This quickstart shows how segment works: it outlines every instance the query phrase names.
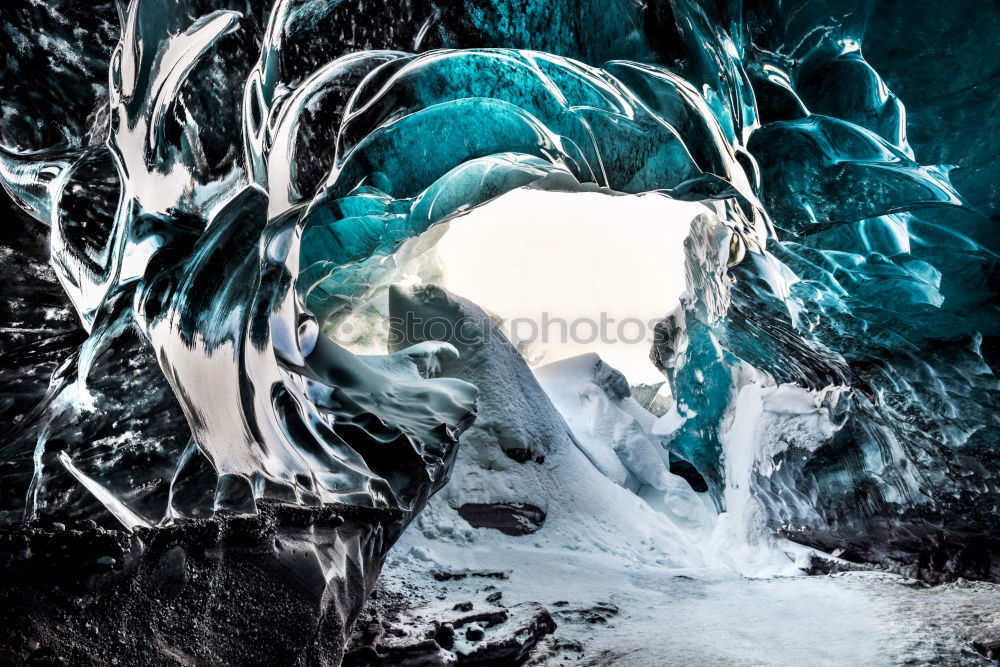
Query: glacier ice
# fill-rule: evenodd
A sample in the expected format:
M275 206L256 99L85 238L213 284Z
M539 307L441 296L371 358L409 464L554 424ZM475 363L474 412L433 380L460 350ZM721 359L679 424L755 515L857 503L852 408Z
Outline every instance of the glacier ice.
M234 516L282 527L329 591L345 585L342 633L404 526L418 516L423 530L495 522L543 537L548 525L641 504L627 526L679 558L703 559L705 546L678 525L678 512L700 526L720 513L733 531L711 531L713 541L787 539L864 561L891 563L919 576L996 578L1000 560L996 522L1000 467L994 435L998 426L996 252L991 223L1000 208L991 176L998 115L974 83L999 70L993 56L960 59L946 42L966 34L922 20L930 3L783 2L412 0L378 6L303 0L17 1L4 6L0 76L0 182L7 191L0 338L0 522L9 534L93 521L131 545L208 521L227 534ZM640 195L698 208L683 244L684 292L675 308L658 313L650 359L666 381L655 417L623 392L586 377L598 362L532 371L478 308L432 284L406 284L404 270L427 271L425 254L461 216L526 187L574 196ZM404 332L405 346L371 338L350 348L336 342L337 327L365 316L433 307L466 313L489 342L476 346ZM304 535L290 509L355 517ZM967 35L981 29L972 0L955 10Z

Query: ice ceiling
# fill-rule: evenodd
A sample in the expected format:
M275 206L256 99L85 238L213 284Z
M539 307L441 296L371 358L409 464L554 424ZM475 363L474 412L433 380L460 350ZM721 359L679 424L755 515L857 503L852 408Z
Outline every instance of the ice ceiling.
M685 243L685 294L678 309L664 313L652 354L676 402L662 445L703 477L716 506L725 509L736 463L768 529L810 544L915 560L936 549L988 572L997 552L993 535L1000 470L996 441L998 384L984 351L999 333L987 202L970 203L949 179L949 166L920 162L939 152L934 139L910 146L904 104L863 56L871 2L609 2L412 0L359 12L352 2L147 0L83 3L68 0L2 10L31 20L5 21L0 179L15 201L49 232L48 258L84 332L27 302L32 278L18 278L14 347L3 350L4 376L12 388L3 405L2 517L6 523L41 517L110 515L129 528L205 515L222 508L248 512L262 498L305 504L340 502L416 512L447 479L462 432L475 418L477 386L436 372L456 350L433 340L377 357L353 355L326 335L381 274L401 243L517 188L642 194L704 204ZM756 427L744 389L749 383L810 389L828 427L823 438L802 440L801 410ZM738 455L731 449L733 423L751 425ZM26 341L24 331L58 332Z

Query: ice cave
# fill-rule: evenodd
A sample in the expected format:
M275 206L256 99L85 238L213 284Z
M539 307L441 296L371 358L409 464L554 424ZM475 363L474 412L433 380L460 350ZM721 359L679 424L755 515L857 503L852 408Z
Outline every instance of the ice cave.
M1000 665L1000 253L997 157L1000 152L1000 6L977 0L703 0L8 0L0 10L0 559L0 665Z

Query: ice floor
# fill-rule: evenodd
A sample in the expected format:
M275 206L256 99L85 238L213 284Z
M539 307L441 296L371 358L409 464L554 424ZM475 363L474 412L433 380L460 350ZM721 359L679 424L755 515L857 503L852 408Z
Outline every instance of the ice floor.
M748 579L720 571L674 570L643 564L624 564L597 554L579 552L424 544L411 536L395 548L383 574L382 586L401 594L411 606L409 613L415 622L442 617L457 603L471 601L476 609L487 609L486 596L499 591L504 595L497 603L509 606L534 600L549 608L559 628L536 650L531 664L548 665L831 665L990 665L971 648L974 640L996 635L1000 627L1000 586L964 581L931 588L895 575L876 572L854 572L831 575ZM462 580L436 581L432 572L468 570L507 572L506 581L471 577Z

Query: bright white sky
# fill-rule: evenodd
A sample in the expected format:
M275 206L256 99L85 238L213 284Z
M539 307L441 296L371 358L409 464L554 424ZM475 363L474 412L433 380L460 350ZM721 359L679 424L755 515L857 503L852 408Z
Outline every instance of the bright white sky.
M436 248L443 268L443 286L505 319L513 342L533 338L527 358L533 366L593 351L626 375L632 384L663 382L664 378L648 359L653 332L646 324L663 317L676 307L685 288L683 243L694 217L708 210L700 204L673 200L660 195L614 196L597 193L571 193L521 189L507 194L451 222ZM602 312L607 322L605 337L586 342L599 332ZM548 321L549 342L542 342L543 323ZM631 317L644 323L631 322L618 326ZM553 322L558 318L568 323L565 327ZM563 330L572 334L564 341Z

